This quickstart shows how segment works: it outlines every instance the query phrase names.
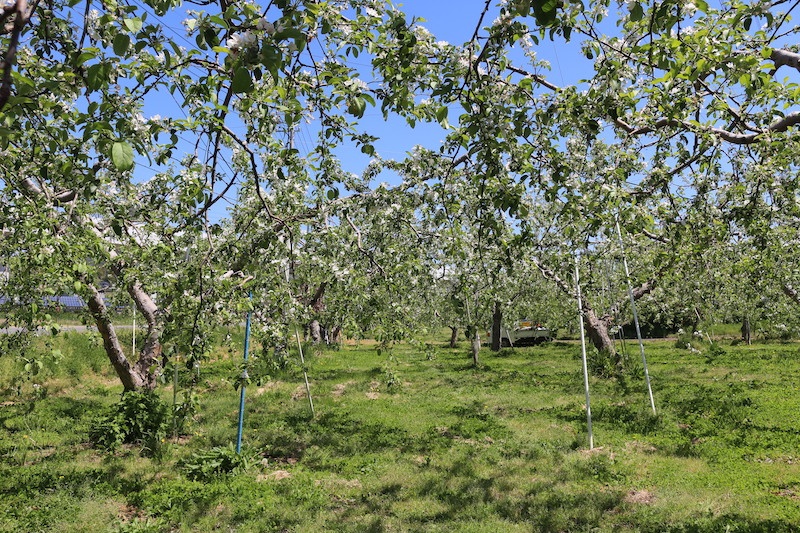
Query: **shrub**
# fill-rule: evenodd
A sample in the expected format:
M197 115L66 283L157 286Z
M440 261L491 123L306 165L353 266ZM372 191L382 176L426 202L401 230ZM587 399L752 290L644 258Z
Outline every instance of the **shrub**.
M96 447L112 450L123 444L138 444L143 446L143 451L150 455L154 455L160 450L160 446L166 436L169 426L169 406L152 391L130 391L124 392L119 402L110 408L109 412L95 420L89 430L89 437Z
M196 481L208 481L218 476L233 473L238 473L247 470L251 463L250 459L245 455L237 453L233 443L226 446L215 447L208 450L195 453L180 463L188 479Z

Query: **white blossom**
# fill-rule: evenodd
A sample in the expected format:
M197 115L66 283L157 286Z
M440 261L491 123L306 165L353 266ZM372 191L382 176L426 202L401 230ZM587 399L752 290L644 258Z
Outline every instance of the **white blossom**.
M266 18L263 17L258 20L256 24L256 28L260 30L266 31L266 34L273 35L276 31L274 24L268 21Z
M242 33L235 33L226 41L226 45L230 50L237 51L255 46L257 42L256 36L248 30Z
M349 82L349 84L352 88L360 90L362 92L368 91L368 84L359 78L352 78Z
M135 132L140 133L145 133L147 130L147 121L141 113L136 113L131 119L131 126Z

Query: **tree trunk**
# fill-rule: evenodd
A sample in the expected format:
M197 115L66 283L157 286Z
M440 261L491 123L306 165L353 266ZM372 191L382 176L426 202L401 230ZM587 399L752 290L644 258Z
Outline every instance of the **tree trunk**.
M490 350L497 353L501 347L501 327L503 314L502 313L502 309L499 301L494 301L494 309L492 317L492 322L491 343Z
M458 328L453 326L448 326L451 330L451 335L449 343L449 346L452 350L452 348L456 348L457 338Z
M148 387L149 380L144 379L138 368L132 366L126 357L122 346L119 340L105 304L101 295L94 286L88 285L90 294L87 300L87 305L103 340L104 349L125 390L130 391L139 390Z
M609 314L599 319L595 312L585 301L583 305L584 311L584 323L590 340L597 350L602 353L606 353L612 356L616 355L616 352L613 340L610 335L608 330L612 319Z
M330 331L331 331L330 342L334 344L340 344L341 342L341 327L339 326L333 326Z
M318 286L316 291L309 304L314 313L314 317L308 325L309 334L311 339L314 344L320 344L323 340L323 334L321 325L319 321L319 315L325 310L324 295L326 289L327 283L323 282Z
M137 310L142 314L146 321L148 329L143 346L139 353L139 358L135 366L145 382L145 388L151 390L155 389L161 366L162 347L160 340L162 331L158 321L158 307L150 296L142 287L140 282L134 281L128 285L128 293L134 300Z
M322 341L322 332L320 322L316 319L312 319L308 325L309 336L311 340L314 344L320 344Z
M473 360L473 364L477 367L479 364L479 353L481 346L480 335L479 331L476 326L474 329L474 334L471 340L471 352Z
M751 345L751 325L749 319L746 315L743 319L741 330L742 337L742 341L746 343L747 345Z
M612 338L608 331L613 319L611 315L605 315L599 318L589 304L583 303L584 322L588 336L593 345L599 353L601 358L608 358L614 367L614 371L617 377L622 377L624 371L622 359L616 351L614 343Z

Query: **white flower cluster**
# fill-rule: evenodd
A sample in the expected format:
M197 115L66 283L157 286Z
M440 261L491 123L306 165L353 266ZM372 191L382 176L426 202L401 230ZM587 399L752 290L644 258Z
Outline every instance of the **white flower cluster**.
M234 33L231 37L226 40L226 47L233 51L238 51L253 47L257 44L257 38L255 34L248 30L240 33Z
M139 134L145 133L147 130L147 121L141 113L136 113L131 119L131 126L136 133Z
M492 22L492 26L499 27L497 26L502 26L506 27L510 25L514 18L512 14L508 12L497 18Z
M255 27L259 30L266 31L267 34L272 35L276 33L276 29L273 23L270 22L263 17L258 20Z
M369 89L367 83L359 78L353 78L346 81L345 84L357 91L361 93L367 92Z
M233 33L226 41L226 46L231 52L235 54L242 50L258 47L259 36L249 29L242 32ZM261 17L255 22L255 30L266 33L269 37L286 30L285 26L279 21L276 25L265 18ZM290 41L287 45L288 52L295 52L299 49L294 41Z
M99 29L99 23L100 13L97 9L93 9L89 11L89 12L85 22L86 26L86 31L89 36L92 40L99 40L99 35L98 31Z

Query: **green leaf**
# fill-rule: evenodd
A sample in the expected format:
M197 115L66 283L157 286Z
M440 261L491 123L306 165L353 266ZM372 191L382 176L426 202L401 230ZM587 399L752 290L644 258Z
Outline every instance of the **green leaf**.
M130 32L135 33L139 32L142 27L142 20L137 17L136 18L126 19L124 20L124 24Z
M134 164L134 159L132 147L126 142L122 141L120 142L116 142L112 145L111 156L112 161L117 170L124 171L130 170Z
M362 118L366 109L366 101L362 98L351 98L348 102L347 112L352 115L358 118Z
M114 53L119 56L123 56L127 51L129 47L131 42L130 37L126 34L120 33L115 36L113 43L113 47Z
M436 118L439 123L444 125L444 124L447 120L449 110L447 106L442 106L436 110Z
M97 55L97 51L94 49L86 49L81 53L80 53L74 61L74 66L79 67L89 60L94 59Z
M251 75L248 69L244 67L238 67L234 73L231 84L231 90L234 94L239 93L249 93L253 91L253 83Z
M98 90L106 84L109 80L112 67L110 63L99 63L89 67L87 70L86 86L91 90Z
M637 2L631 7L630 12L630 20L633 22L637 22L641 20L644 16L644 12L641 4Z

